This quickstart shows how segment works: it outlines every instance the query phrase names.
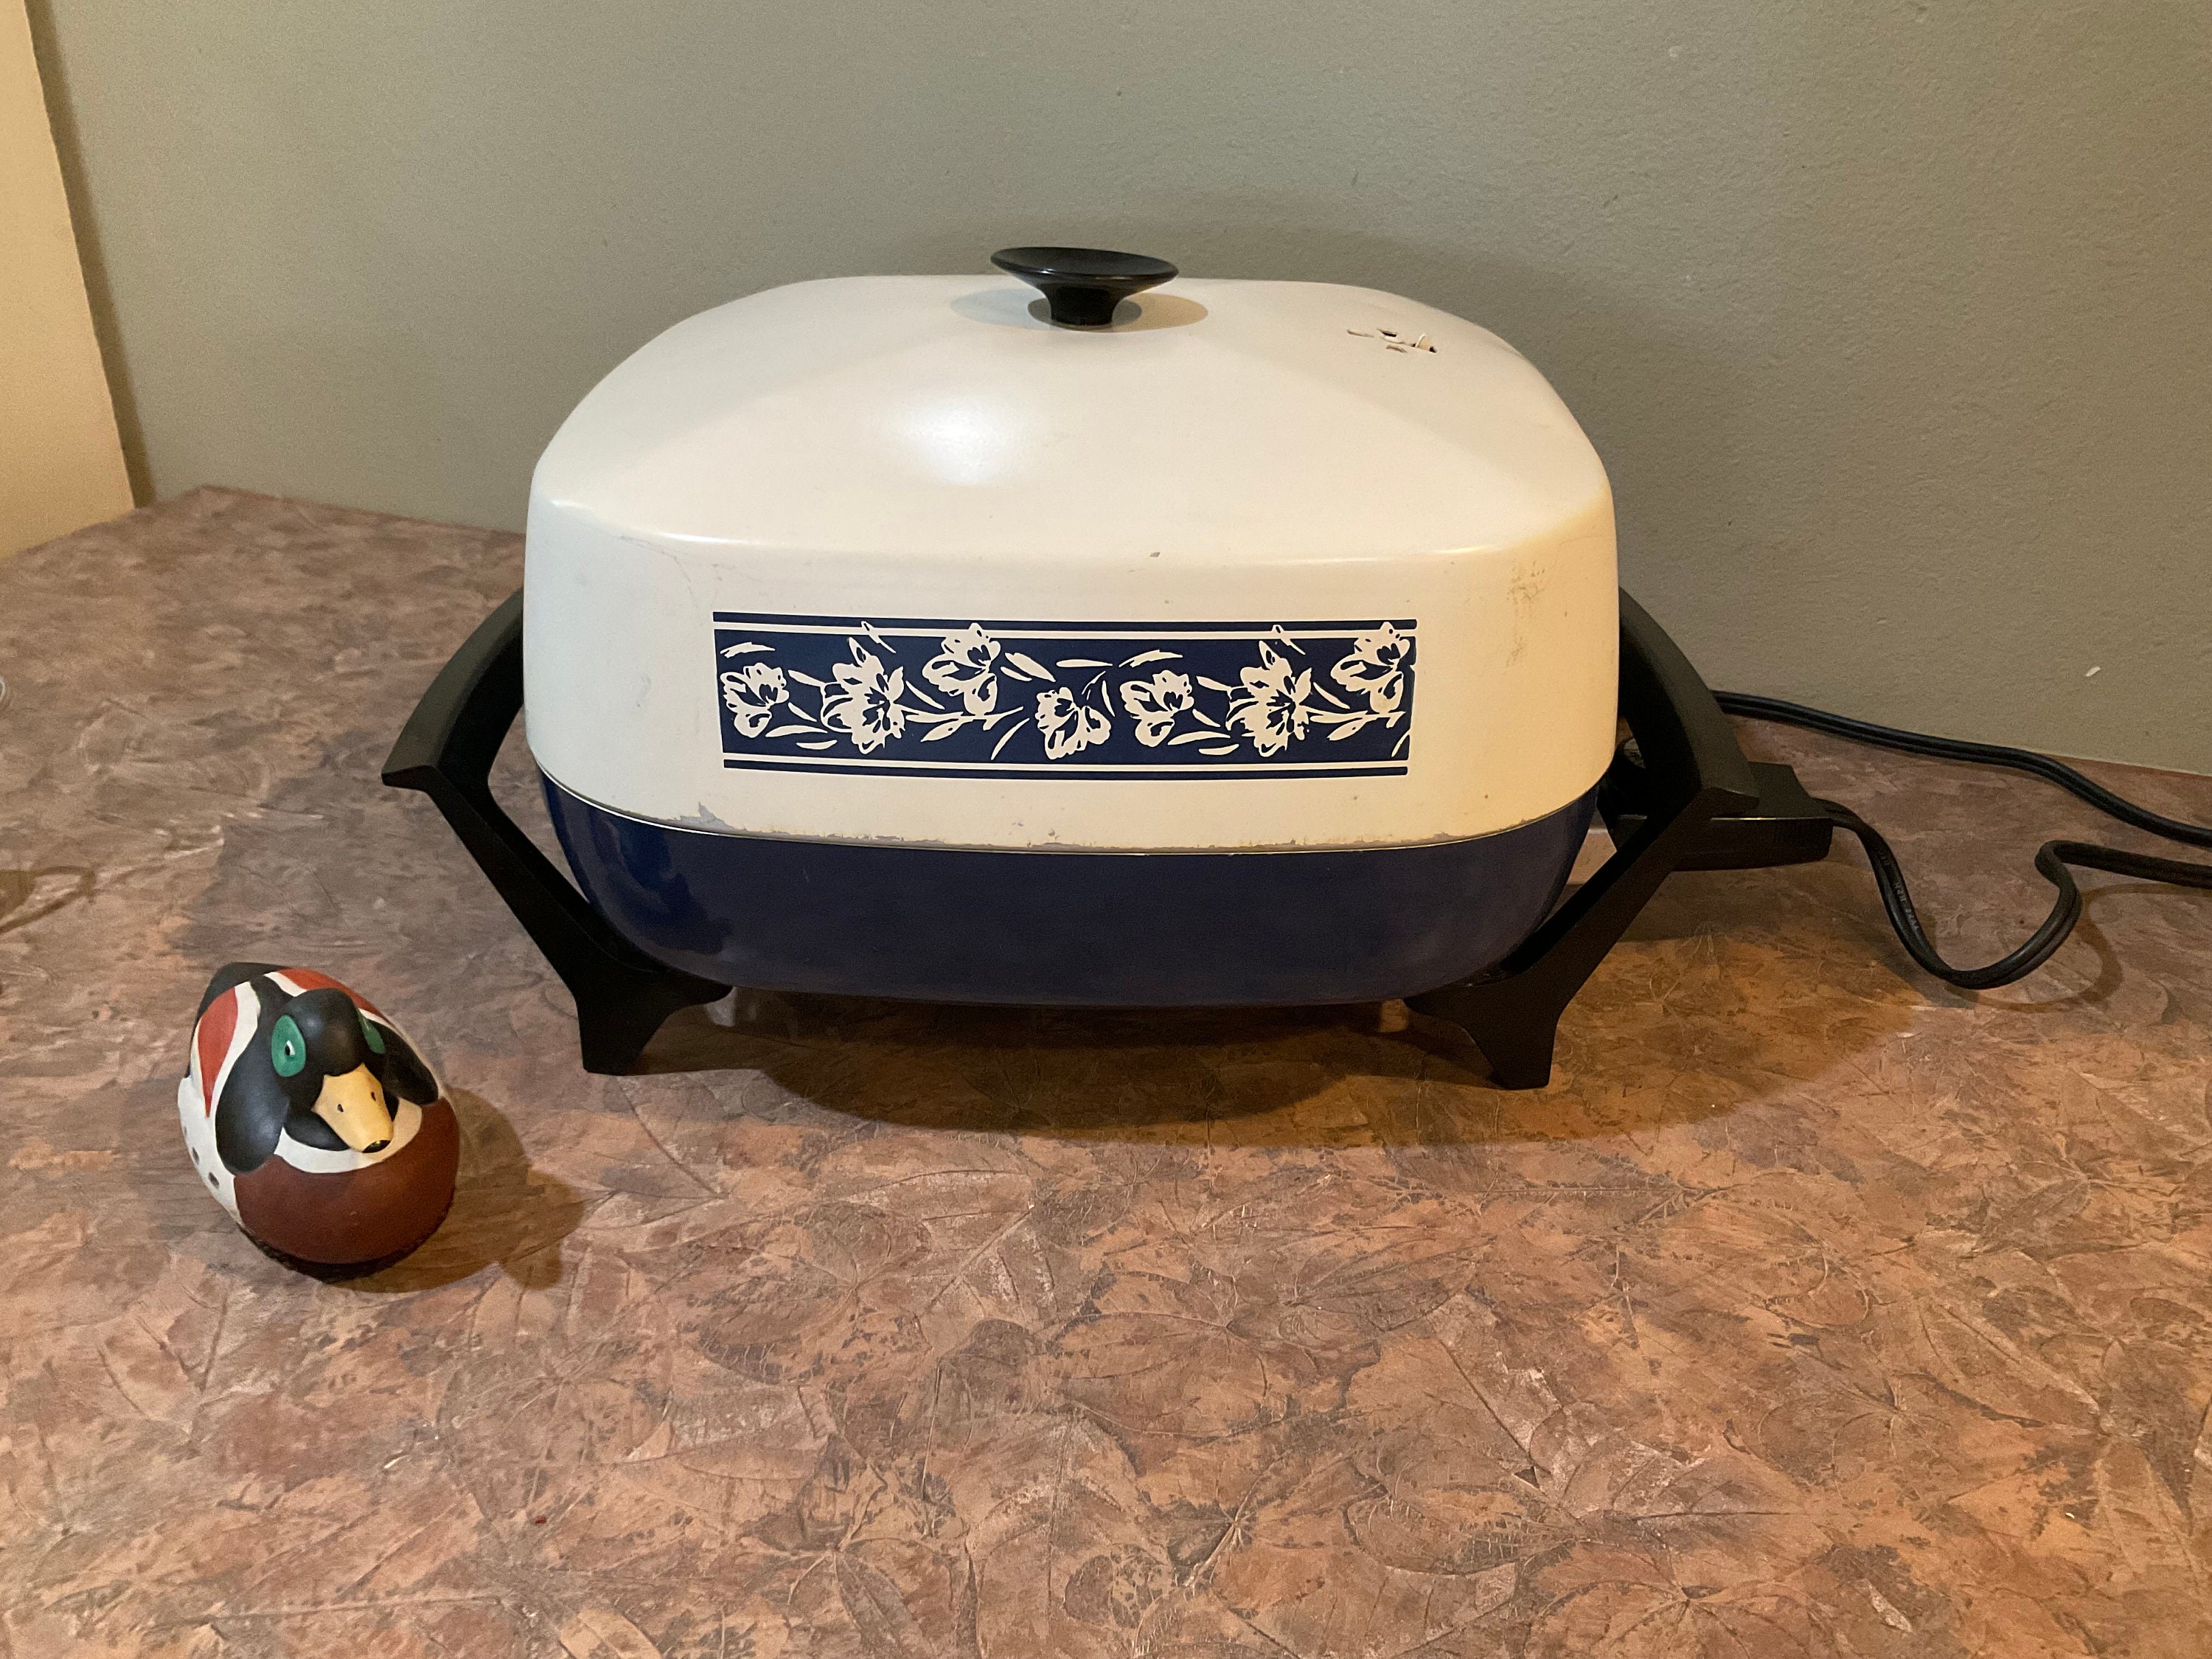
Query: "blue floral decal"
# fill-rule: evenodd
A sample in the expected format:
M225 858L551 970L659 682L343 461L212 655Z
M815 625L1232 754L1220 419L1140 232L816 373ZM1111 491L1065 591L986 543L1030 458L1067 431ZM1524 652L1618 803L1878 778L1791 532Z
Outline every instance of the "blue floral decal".
M1416 624L1410 620L1250 623L1053 623L802 617L720 612L714 616L723 760L732 768L969 775L1176 776L1393 775L1406 772L1413 714Z

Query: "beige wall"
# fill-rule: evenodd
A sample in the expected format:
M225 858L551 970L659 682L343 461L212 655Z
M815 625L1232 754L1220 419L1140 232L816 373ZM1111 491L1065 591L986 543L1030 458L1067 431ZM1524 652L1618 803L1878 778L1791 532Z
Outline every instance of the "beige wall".
M206 480L482 524L517 523L534 453L592 380L661 326L743 291L823 273L975 269L994 246L1073 240L1165 254L1195 273L1322 277L1395 288L1497 327L1550 373L1597 441L1616 482L1629 580L1715 679L1950 732L2212 770L2212 8L2201 0L1431 0L1431 3L1141 0L731 3L589 1L36 0L65 82L153 483L165 495Z
M131 509L132 502L39 76L22 0L0 0L0 556Z

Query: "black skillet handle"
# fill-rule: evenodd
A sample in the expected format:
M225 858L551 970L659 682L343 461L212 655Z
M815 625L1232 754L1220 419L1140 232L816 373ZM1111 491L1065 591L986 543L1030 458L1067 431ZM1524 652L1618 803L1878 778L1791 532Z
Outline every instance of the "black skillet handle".
M381 780L386 785L428 792L465 790L480 796L488 813L512 825L489 794L489 774L522 702L522 593L519 589L491 612L439 672L405 724L386 763Z
M1738 748L1729 718L1673 641L1632 599L1623 593L1620 707L1636 738L1637 756L1620 755L1601 786L1598 806L1617 845L1627 845L1648 822L1714 786L1725 793L1700 834L1676 860L1674 868L1706 870L1755 868L1820 861L1831 849L1835 822L1808 793L1792 769L1783 763L1747 762Z
M1759 800L1759 784L1738 743L1732 724L1702 678L1673 641L1638 603L1625 592L1620 593L1620 709L1634 736L1658 804L1671 807L1716 791L1715 811L1749 808Z
M384 784L427 793L501 898L568 988L576 1000L583 1061L587 1071L616 1074L628 1070L667 1015L682 1006L717 1000L728 988L668 967L641 952L612 929L500 805L489 787L489 772L522 702L522 594L519 590L489 615L436 676L396 741L381 774Z
M1749 810L1759 802L1759 784L1725 715L1694 668L1650 615L1625 592L1620 595L1620 709L1644 757L1640 771L1650 808L1610 858L1498 965L1483 974L1406 999L1414 1010L1459 1026L1483 1050L1498 1085L1510 1089L1540 1088L1550 1080L1559 1019L1589 977L1671 872L1696 846L1717 813Z

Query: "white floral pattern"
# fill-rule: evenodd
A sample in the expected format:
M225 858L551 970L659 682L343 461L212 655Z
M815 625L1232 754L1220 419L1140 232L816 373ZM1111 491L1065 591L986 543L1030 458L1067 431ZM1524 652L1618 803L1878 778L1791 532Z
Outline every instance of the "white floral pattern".
M862 648L855 640L851 646L855 662L836 665L832 671L840 690L823 700L823 722L845 731L861 754L872 753L903 732L908 711L901 703L905 690L902 668L885 671L881 659Z
M1091 775L1151 775L1201 769L1237 776L1289 763L1307 773L1403 773L1410 742L1415 640L1413 623L1253 624L1157 623L1139 633L1127 625L928 623L717 614L725 763L956 769L966 775L1067 767Z
M1124 708L1133 718L1134 736L1146 747L1158 747L1169 738L1179 717L1192 711L1195 706L1191 679L1187 674L1163 668L1147 680L1127 680L1121 687Z
M773 718L776 705L788 702L788 687L784 670L770 664L756 661L741 669L724 672L721 677L722 696L732 714L732 724L740 735L750 738L759 736Z
M1368 699L1371 714L1385 716L1397 713L1403 696L1407 665L1410 663L1413 642L1411 636L1402 633L1387 621L1378 629L1357 636L1352 653L1334 665L1331 677L1343 688Z
M1003 647L978 624L972 623L965 629L943 638L939 652L923 667L924 678L939 690L960 698L968 714L988 715L996 707L998 683L994 670Z
M1064 687L1055 686L1036 696L1035 719L1042 735L1044 752L1049 759L1060 759L1108 739L1111 733L1110 720L1096 709L1077 704L1073 692Z
M1293 741L1304 738L1314 713L1309 701L1313 691L1311 670L1296 668L1286 658L1263 641L1260 644L1261 663L1241 670L1242 691L1232 696L1228 709L1229 724L1246 733L1256 752L1263 756L1281 752Z

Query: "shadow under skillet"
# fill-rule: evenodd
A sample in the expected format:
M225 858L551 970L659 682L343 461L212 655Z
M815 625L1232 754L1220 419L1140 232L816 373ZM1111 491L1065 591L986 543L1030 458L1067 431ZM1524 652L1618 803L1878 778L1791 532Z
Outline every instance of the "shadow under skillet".
M1480 1049L1456 1028L1389 1003L1269 1008L1081 1009L940 1004L741 989L724 1004L673 1015L641 1057L640 1073L661 1076L752 1071L829 1110L903 1127L1138 1140L1218 1138L1284 1146L1342 1144L1348 1136L1391 1146L1609 1136L1729 1111L1812 1069L1830 1070L1908 1027L1922 996L1911 965L1864 898L1865 869L1838 855L1805 869L1679 875L1668 883L1566 1013L1553 1087L1518 1092L1497 1086ZM1875 951L1841 968L1849 1015L1823 1018L1818 1047L1809 1047L1794 1018L1773 1018L1761 1008L1763 993L1787 996L1812 967L1789 921L1808 904L1839 914ZM1703 976L1690 985L1654 973L1668 946L1722 941L1766 961L1770 972ZM1683 1094L1683 1030L1698 1031L1704 1089ZM1584 877L1611 848L1596 836L1577 866Z

